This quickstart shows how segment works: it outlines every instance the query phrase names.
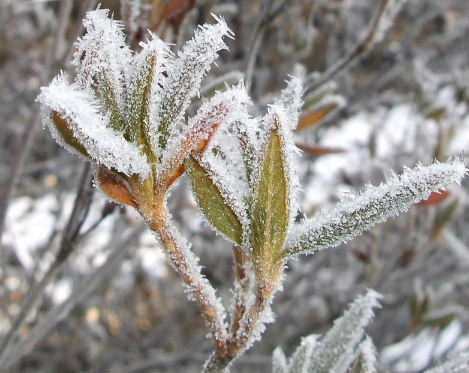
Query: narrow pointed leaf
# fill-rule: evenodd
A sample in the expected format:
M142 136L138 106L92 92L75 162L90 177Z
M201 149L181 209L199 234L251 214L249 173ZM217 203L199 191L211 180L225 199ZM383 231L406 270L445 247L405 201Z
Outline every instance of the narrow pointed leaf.
M331 115L339 106L337 103L331 103L315 109L301 116L297 129L300 130L304 130L318 124Z
M243 233L243 228L237 216L231 207L227 203L220 190L210 177L208 170L203 167L194 157L190 156L185 162L192 186L195 197L205 217L217 230L236 243L241 244Z
M272 359L272 373L288 373L288 369L287 360L285 355L281 347L277 347L273 352Z
M427 167L419 165L412 169L406 169L402 175L392 177L387 183L376 186L370 186L363 192L353 197L351 196L341 202L334 209L320 212L312 219L308 219L296 229L291 238L286 252L288 256L304 253L311 253L317 250L335 246L347 241L378 224L405 211L412 205L428 197L431 192L439 190L454 182L459 183L467 171L461 161L455 161L451 163L435 163Z
M289 373L309 373L309 368L311 364L311 359L314 353L314 350L318 344L317 341L318 337L315 335L310 335L302 339L301 344L297 348L291 357L289 363Z
M77 151L82 155L88 158L90 157L86 149L79 141L75 136L72 129L70 124L56 111L52 111L52 120L55 125L55 127L60 135L62 139L55 139L61 141L63 146L67 145Z
M361 342L358 348L358 354L347 371L347 373L376 373L376 350L371 340L368 336L363 342Z
M320 146L314 146L302 144L297 144L297 147L302 150L305 154L313 157L317 157L330 154L337 154L345 152L345 150L340 148L332 148Z
M157 141L152 137L156 133L157 129L152 127L150 118L153 114L151 109L153 105L154 100L162 94L161 89L163 78L163 74L168 64L170 52L167 45L155 35L151 34L148 41L140 43L142 50L134 58L132 62L133 73L130 78L130 99L129 125L126 129L126 134L132 142L140 144L150 163L154 164L156 160L155 150Z
M88 90L81 90L75 85L69 84L65 75L58 75L48 87L43 87L37 100L42 104L41 108L45 122L60 145L68 144L63 142L62 136L54 123L52 113L66 121L67 127L73 134L73 138L85 149L87 154L97 163L103 164L108 168L122 173L128 176L137 174L144 178L149 174L149 165L137 146L125 140L121 134L108 127L107 118L98 112L96 100ZM64 124L59 121L59 125Z
M177 126L181 120L185 111L190 103L191 99L199 90L202 79L209 70L211 65L218 56L219 51L226 48L223 37L232 35L225 21L221 19L217 19L217 24L201 26L195 33L194 38L187 42L170 68L167 72L168 75L163 84L164 92L159 101L155 118L159 136L158 140L161 150L165 149L174 126Z
M96 88L103 100L105 109L109 112L111 127L119 132L125 128L124 112L125 108L125 84L128 67L132 57L132 53L125 42L125 36L122 30L123 26L121 22L108 18L109 10L99 9L87 13L83 23L87 33L75 43L76 49L72 63L77 67L77 82L83 87L89 87Z
M271 134L266 147L263 163L260 175L256 198L253 205L252 218L252 235L251 240L255 255L269 262L272 262L279 258L283 250L287 234L289 219L289 203L288 192L289 184L287 176L284 151L281 137L278 130L273 130Z
M374 316L373 309L379 306L378 300L380 295L374 291L370 290L366 294L357 298L348 308L340 318L335 321L333 326L327 334L323 337L319 345L315 350L308 373L315 373L334 372L336 367L340 366L346 362L352 360L354 351L356 346L364 336L364 329Z

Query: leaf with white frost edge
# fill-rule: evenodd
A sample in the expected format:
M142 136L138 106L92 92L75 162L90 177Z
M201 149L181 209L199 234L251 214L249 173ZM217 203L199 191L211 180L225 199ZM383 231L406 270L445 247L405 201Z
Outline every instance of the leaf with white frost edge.
M226 237L238 244L242 244L243 228L238 218L233 210L223 196L218 186L212 180L207 169L202 166L199 161L193 157L189 157L186 161L186 165L191 183L194 195L203 214L208 221L220 232Z
M364 333L364 329L372 319L374 315L373 309L379 306L378 300L381 296L373 290L369 290L366 294L355 299L342 316L334 322L333 326L321 340L319 346L315 348L312 360L308 372L315 373L334 372L337 367L343 366L345 362L353 360L353 353L357 344L363 337Z
M151 125L152 131L156 137L153 141L162 150L166 149L168 140L173 130L171 127L178 125L193 96L198 93L202 79L208 72L212 63L217 59L219 50L228 49L223 39L224 36L232 37L232 33L223 19L216 18L217 24L199 26L193 38L187 42L176 58L171 67L167 72L168 76L163 83L163 94L156 103L155 115Z
M287 111L288 117L289 129L294 130L298 123L299 118L303 104L303 98L304 90L303 81L305 76L305 72L303 67L298 66L294 74L290 78L287 83L287 85L281 92L280 98L277 100L276 104L282 107Z
M333 247L350 240L376 225L407 210L413 204L427 198L431 192L440 190L452 183L460 183L467 171L462 162L454 161L450 163L435 163L429 166L418 165L412 169L407 169L399 176L393 176L384 184L377 186L369 186L361 193L340 202L334 209L320 212L316 217L307 220L292 230L292 234L287 246L286 256L293 256L304 253L308 254L324 248Z
M58 75L48 87L43 87L37 99L42 105L43 117L51 132L60 145L65 145L51 118L53 112L58 113L62 119L68 123L75 137L86 150L91 158L95 161L128 176L138 174L144 179L149 173L149 165L137 146L128 142L118 133L107 127L108 119L100 114L97 109L97 102L90 92L80 89L74 85L69 85L65 75Z
M83 88L97 88L110 115L111 126L116 130L123 130L125 126L125 92L126 76L132 57L132 52L126 44L121 22L108 18L109 10L105 9L99 9L88 12L83 22L87 33L75 43L76 49L72 63L77 69L76 82Z
M274 351L273 350L272 361L272 373L288 373L287 359L281 347L276 347Z
M258 258L261 264L267 264L276 261L282 253L287 235L289 222L289 185L283 139L277 128L271 134L266 147L261 171L259 177L259 181L251 213L252 224L251 225L251 242L253 249L253 254ZM279 119L275 115L272 119L278 123Z
M163 74L170 62L170 53L168 45L151 32L149 38L146 42L140 42L141 51L134 56L131 67L132 74L129 78L128 87L129 92L128 105L128 125L125 132L132 142L143 145L144 151L152 164L157 160L153 150L155 148L151 142L151 134L150 121L152 105L154 97L162 95L161 87L164 76Z
M347 372L348 373L376 373L376 350L370 338L366 337L364 341L359 344L358 349L358 353L354 361Z
M309 368L311 364L311 360L314 353L314 350L318 344L318 335L310 335L303 338L300 344L296 349L289 360L288 365L288 373L309 373Z
M241 82L237 85L229 88L224 91L217 91L211 99L204 102L198 110L195 116L189 119L187 127L177 136L172 137L168 144L168 148L161 160L161 170L173 169L179 166L193 150L200 151L207 151L207 149L198 149L198 146L207 147L207 143L221 131L225 129L235 121L242 120L247 116L247 107L251 102L243 83Z

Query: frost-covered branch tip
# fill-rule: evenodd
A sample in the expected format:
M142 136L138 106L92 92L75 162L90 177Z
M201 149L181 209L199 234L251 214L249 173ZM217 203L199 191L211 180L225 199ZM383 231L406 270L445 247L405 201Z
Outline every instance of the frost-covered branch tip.
M428 197L430 193L441 190L451 183L459 183L467 171L462 162L454 161L450 163L435 163L429 166L418 165L412 169L406 169L401 176L393 176L384 184L377 186L368 186L364 192L341 201L338 206L331 210L321 212L315 217L307 220L297 228L289 242L286 255L295 255L303 253L307 254L324 248L336 246L353 238L376 225L407 210L411 205Z
M69 85L66 75L58 75L49 86L42 88L38 100L42 105L43 122L47 125L57 142L72 151L78 150L83 155L87 155L98 163L127 175L138 174L145 178L149 171L149 165L137 146L127 141L119 134L107 126L107 118L99 113L99 104L88 90L80 90L76 84ZM61 121L65 122L64 126L58 125Z
M309 368L308 373L314 373L333 372L335 367L348 359L353 360L353 354L356 346L364 336L364 329L372 319L374 315L373 309L379 307L378 301L381 296L373 290L369 290L366 294L357 298L349 307L342 316L334 322L334 326L331 329L322 339L320 344L314 351L313 359Z
M200 26L191 40L187 42L167 72L168 76L163 83L163 95L157 101L153 126L159 135L158 142L160 148L165 150L171 131L169 127L171 123L178 123L182 119L184 112L187 108L192 97L199 93L200 84L203 78L208 72L212 63L217 59L219 50L228 49L223 39L225 37L233 37L233 34L223 19L215 17L217 23L210 25L206 25Z

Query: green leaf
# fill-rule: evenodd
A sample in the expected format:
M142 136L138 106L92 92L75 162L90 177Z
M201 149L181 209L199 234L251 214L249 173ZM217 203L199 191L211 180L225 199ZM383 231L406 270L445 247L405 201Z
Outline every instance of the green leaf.
M227 204L218 187L211 179L208 172L194 157L190 156L185 163L192 186L192 190L203 213L209 222L218 230L231 240L239 244L242 244L243 228L237 216L231 207Z
M152 164L156 161L156 157L153 152L149 135L150 131L149 126L150 104L153 83L156 72L156 65L157 59L155 55L150 55L147 62L143 67L136 80L134 83L136 88L133 94L130 112L130 125L127 131L128 131L131 141L143 146L143 150L150 164Z
M121 131L125 129L125 124L119 103L117 95L115 91L112 87L109 80L104 72L100 83L99 90L105 104L106 108L109 110L111 127L117 131Z
M255 255L262 261L272 263L281 257L287 235L289 219L289 200L288 196L289 190L288 176L286 171L285 156L281 137L277 129L271 133L266 149L258 186L256 198L253 204L252 217L252 234L251 239Z
M70 146L75 149L85 157L90 158L89 154L83 145L79 141L75 136L72 129L70 128L68 122L56 111L52 111L52 119L55 125L55 126L65 142Z

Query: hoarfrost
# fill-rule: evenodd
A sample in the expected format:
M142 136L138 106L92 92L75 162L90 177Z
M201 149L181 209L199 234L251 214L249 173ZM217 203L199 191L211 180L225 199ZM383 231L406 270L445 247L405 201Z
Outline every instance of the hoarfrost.
M176 166L181 163L196 146L203 140L210 140L210 136L217 132L221 132L226 129L232 123L239 120L243 120L247 115L247 107L251 102L249 97L242 82L235 86L230 88L225 91L218 92L209 100L203 103L195 116L188 121L188 125L183 132L171 138L169 144L167 153L166 151L161 162L163 170Z
M163 83L163 95L156 105L153 128L158 128L159 137L152 140L156 143L164 150L167 144L167 139L172 130L170 126L174 127L180 122L193 96L198 93L202 79L209 70L211 65L218 56L218 52L223 49L228 49L222 38L226 36L231 37L232 33L224 20L216 17L217 23L212 25L208 25L200 26L191 40L187 42L167 72L168 76Z
M376 350L371 339L367 336L363 342L361 342L358 348L358 354L353 364L347 372L350 373L376 373Z
M103 9L87 12L83 24L87 31L85 35L76 42L76 50L72 63L77 69L77 81L79 85L83 87L98 86L103 90L111 89L122 113L124 106L124 98L127 67L131 61L132 57L132 52L125 43L125 36L122 30L124 25L121 22L108 18L109 10Z
M318 344L317 340L319 336L313 335L309 335L309 336L302 338L301 344L297 348L291 357L289 361L288 368L288 373L308 373L314 351L314 350Z
M279 99L276 104L283 107L286 111L288 115L289 130L293 130L296 128L303 104L303 99L304 89L303 82L305 74L304 69L298 67L298 71L288 80L287 87L281 91L281 95Z
M345 312L344 315L335 321L333 326L330 330L323 338L319 346L314 350L314 354L309 371L311 373L320 373L332 371L338 367L343 366L343 362L353 357L353 352L357 343L362 339L366 325L370 322L374 315L373 309L379 306L378 300L381 296L373 290L369 290L366 294L357 298L349 307Z
M336 246L353 238L377 224L406 211L411 205L428 197L431 192L440 190L454 182L459 183L467 171L462 162L454 161L450 163L435 163L429 166L418 165L413 169L406 169L400 177L392 176L387 183L376 186L369 186L354 198L349 198L339 203L335 209L320 212L315 218L306 220L303 224L293 230L289 243L289 252L293 255L301 253L309 253L323 248Z
M38 100L42 105L44 120L57 142L68 148L62 136L56 128L51 118L52 112L57 112L70 125L75 137L84 146L91 157L97 162L128 175L138 174L144 177L149 173L149 166L145 158L134 144L128 142L118 133L107 127L108 119L104 116L98 113L98 105L92 94L86 90L79 90L77 86L68 84L66 75L60 75L51 82L50 86L42 88Z
M273 352L272 359L272 373L284 373L288 372L288 369L286 357L281 347L277 347Z

